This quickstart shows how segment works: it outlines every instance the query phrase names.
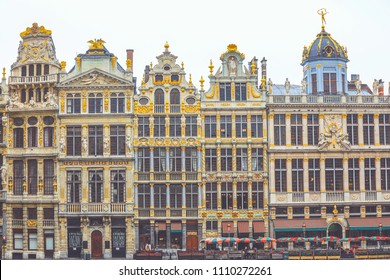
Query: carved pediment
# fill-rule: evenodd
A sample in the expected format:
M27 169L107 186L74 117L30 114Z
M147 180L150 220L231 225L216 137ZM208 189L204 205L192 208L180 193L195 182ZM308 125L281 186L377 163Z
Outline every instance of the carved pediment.
M94 69L86 72L66 80L60 83L59 87L82 87L99 86L122 85L131 85L132 82L105 72L98 69Z

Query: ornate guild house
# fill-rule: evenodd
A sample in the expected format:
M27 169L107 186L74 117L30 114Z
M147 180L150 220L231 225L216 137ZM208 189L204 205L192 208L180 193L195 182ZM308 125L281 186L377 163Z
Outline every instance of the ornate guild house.
M197 87L167 42L156 61L146 66L142 77L136 80L133 65L133 50L127 50L125 66L121 65L102 39L91 40L85 53L78 54L68 71L66 61L58 61L51 31L36 23L22 31L16 61L11 65L9 77L3 67L0 85L0 231L3 237L1 257L7 259L89 259L134 258L144 251L161 252L172 257L179 252L198 252L208 248L203 241L214 238L256 239L266 237L273 241L285 238L304 237L302 248L311 249L310 238L343 238L340 247L366 249L378 246L377 241L353 239L363 236L390 236L390 100L382 79L376 79L371 87L361 81L358 74L348 75L348 51L325 28L325 10L319 10L323 24L314 41L303 49L302 58L303 77L300 85L293 85L287 78L283 84L274 84L267 74L267 59L247 58L235 44L229 44L215 67L210 60L207 90L202 76ZM292 240L271 243L264 247L292 251L298 244Z

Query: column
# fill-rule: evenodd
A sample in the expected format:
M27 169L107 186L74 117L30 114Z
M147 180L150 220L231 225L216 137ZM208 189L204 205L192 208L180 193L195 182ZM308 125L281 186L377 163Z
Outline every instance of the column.
M185 250L186 250L186 238L187 234L186 229L187 231L186 226L186 221L184 218L182 221L182 249Z
M270 169L272 173L273 171L273 174L270 174L269 176L270 192L271 193L275 193L275 171L274 173L275 168L275 159L273 158L271 158L270 161L269 171ZM265 187L264 185L264 189L265 191Z
M220 210L221 210L221 206L222 208L221 203L222 205L221 201L222 203L221 198L221 183L219 180L217 183L217 209Z
M220 115L221 114L217 113L216 118L216 138L220 138L221 137L220 132Z
M274 114L272 113L271 112L268 116L268 121L269 125L268 126L270 129L268 131L268 142L271 148L272 147L274 146L274 128L273 130L274 124ZM263 129L263 135L267 130L266 126L267 127L266 123L264 120ZM264 137L265 139L265 136Z
M319 133L322 133L324 130L324 114L319 114Z
M23 249L24 247L23 254L23 259L27 259L28 257L28 255L25 249L28 248L28 231L27 226L24 226L23 229ZM26 225L28 219L27 208L25 205L23 208L23 225Z
M236 137L236 124L235 126L236 122L236 116L233 112L232 117L232 138L235 139Z
M361 192L365 192L365 174L364 170L365 170L364 162L364 158L363 157L359 159L359 164L360 174L359 172L360 178L359 177L360 181L360 190Z
M80 218L81 222L80 225L82 234L82 238L83 242L86 241L88 245L86 250L83 247L82 252L86 253L90 253L91 246L90 241L89 223L89 218L87 217L82 217Z
M154 172L154 147L150 147L150 171L151 173Z
M287 175L286 173L287 185L287 192L290 193L292 192L292 160L291 158L287 158L286 163Z
M111 199L110 181L110 166L104 166L103 175L104 180L103 183L104 197L103 202L106 203L110 203Z
M309 173L308 168L309 170L309 165L308 163L309 159L305 157L303 160L303 189L305 193L308 193L309 191Z
M134 169L132 165L132 162L130 162L130 165L126 166L126 198L125 202L128 203L134 203L134 199L137 198L138 200L138 192L137 195L134 193L134 187L132 186L135 186L134 181Z
M184 211L185 213L186 205L186 183L182 183L182 208Z
M60 228L59 229L59 237L57 234L58 230L55 230L56 240L60 239L59 240L59 247L56 246L58 246L58 242L57 241L55 245L56 247L54 248L59 248L59 257L60 259L64 259L68 258L67 245L67 220L65 217L61 217L60 219L59 217L59 224Z
M251 115L249 112L247 115L247 138L250 139L251 139Z
M235 144L233 144L232 149L232 170L235 172L237 169L237 145Z
M375 162L375 167L376 185L376 190L377 192L381 191L381 159L380 157L376 157Z
M343 191L345 192L349 192L349 180L348 163L348 157L344 157L343 160Z
M286 123L286 145L287 147L291 146L291 117L290 119L291 115L292 114L287 114L285 115Z
M82 147L82 157L87 157L88 155L88 125L82 125L82 129L81 133L82 137L81 143Z
M303 114L302 115L302 131L303 141L303 145L304 147L308 146L307 129L307 114L305 113Z
M203 182L198 184L198 208L202 208L202 202L205 201L205 193L204 188L205 182ZM202 187L203 184L203 189Z
M126 236L129 238L126 238L126 255L127 259L131 253L131 257L133 252L140 249L139 246L139 221L137 220L134 221L134 235L132 239L132 232L133 234L132 226L132 222L131 218L127 217L126 220Z
M250 179L248 182L248 210L252 210L253 208L253 202L252 187L252 182Z
M82 181L82 203L87 203L89 201L88 196L88 168L86 166L82 166L82 175L81 173Z
M359 130L358 137L358 142L359 146L364 146L363 128L363 114L358 114L358 132Z
M43 220L43 207L41 206L37 206L37 255L37 259L44 259L44 241Z
M157 233L156 222L155 220L151 220L150 223L150 243L152 247L153 248L159 247L157 246L158 240ZM145 248L140 248L143 249Z
M232 187L233 189L232 188L233 192L233 209L236 210L237 210L237 180L235 179L233 179Z
M104 233L103 241L104 257L105 259L109 259L112 258L112 250L111 229L111 218L109 217L103 217ZM105 248L105 242L108 241L109 241L110 245L109 248Z
M150 208L153 209L154 209L154 184L150 184Z
M325 193L326 192L326 188L325 167L325 158L320 157L320 191L321 193Z
M377 114L374 114L374 140L375 146L380 146L380 141L379 124L379 114L375 113Z
M166 222L166 248L169 249L171 248L171 222L172 221L168 220Z
M167 210L170 209L170 184L166 184L166 206ZM167 214L168 216L168 213Z

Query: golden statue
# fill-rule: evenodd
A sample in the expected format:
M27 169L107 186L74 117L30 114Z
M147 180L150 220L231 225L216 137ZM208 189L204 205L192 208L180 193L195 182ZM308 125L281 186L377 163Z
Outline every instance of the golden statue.
M328 13L325 8L321 8L323 9L320 9L316 12L320 15L321 15L322 24L322 28L323 30L326 23L325 16L327 13L328 15Z
M102 49L104 48L104 44L106 43L104 40L100 39L95 39L93 40L89 40L88 43L90 44L89 49Z
M333 211L332 211L335 216L338 214L337 206L335 204L334 207Z

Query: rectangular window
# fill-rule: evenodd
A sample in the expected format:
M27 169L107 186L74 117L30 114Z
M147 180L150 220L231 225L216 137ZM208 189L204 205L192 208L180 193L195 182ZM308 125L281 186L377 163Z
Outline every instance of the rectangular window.
M231 101L231 83L219 83L220 97L220 101Z
M141 208L150 208L150 197L151 195L149 186L145 184L140 184L138 187L138 207Z
M255 209L262 209L264 206L264 197L263 182L252 182L252 208Z
M197 209L198 207L198 185L196 184L187 184L186 187L186 194L185 192L186 200L186 208L192 208Z
M138 151L138 171L143 172L149 172L150 170L150 148L139 148Z
M37 218L37 208L27 208L27 219L30 220L36 220Z
M81 199L82 192L81 185L81 171L79 170L68 170L67 173L67 193L68 197L67 199L68 203L80 203Z
M37 250L37 231L35 230L28 230L28 241L29 239L28 248L30 250Z
M88 103L89 113L103 113L103 99L101 94L89 94Z
M230 182L222 182L221 185L221 205L222 209L229 209L229 210L233 209L233 190L232 183Z
M236 116L236 137L239 138L246 138L247 136L247 116L245 115L240 115Z
M38 174L37 165L37 160L29 160L27 161L28 165L28 194L35 195L37 194L38 186L38 179L37 172Z
M28 147L37 147L38 145L38 128L36 127L28 127L27 132L28 130Z
M390 158L381 158L381 190L384 191L389 191L390 189Z
M66 151L68 156L74 156L81 155L81 126L68 126L67 129L67 147Z
M120 94L114 93L111 95L110 102L111 100L111 113L124 113L125 111L125 97L123 93L118 93Z
M232 120L231 116L221 116L220 119L220 132L221 138L231 138L232 136Z
M124 170L111 170L111 188L112 202L115 203L123 203L125 202L126 178L126 171Z
M319 119L317 114L308 114L307 121L307 123L308 145L312 145L316 146L318 145L319 137Z
M43 208L43 219L46 220L54 220L54 209L52 208Z
M275 188L276 192L287 192L287 179L286 174L287 176L286 160L284 159L275 159Z
M235 100L238 101L245 101L247 100L247 96L246 83L235 83Z
M216 149L205 149L205 153L206 167L206 171L216 171L217 169L217 158Z
M165 137L165 117L161 116L157 116L155 117L154 118L154 136L157 137Z
M67 113L69 114L73 114L80 113L81 111L81 98L80 94L68 94L67 97Z
M44 162L44 194L47 195L53 195L54 193L53 183L54 181L54 161L51 159L45 159Z
M12 219L19 219L19 220L23 219L23 208L12 208Z
M24 129L22 128L14 128L13 132L14 134L14 148L23 148L24 146Z
M343 168L342 159L336 159L332 158L330 159L326 159L325 162L325 175L326 191L339 191L343 190Z
M208 138L215 138L216 136L216 117L214 116L206 116L205 119L205 137Z
M171 116L170 119L169 128L170 132L170 137L181 137L181 117L179 116Z
M301 159L292 159L292 191L295 192L303 192L303 160Z
M155 185L154 188L154 204L155 208L166 208L166 186L164 185Z
M103 200L103 170L98 169L100 170L89 170L89 190L90 200L88 200L92 203L101 203Z
M150 135L149 117L138 117L138 137L149 137Z
M390 145L390 114L379 114L379 132L380 144L383 145Z
M262 115L252 115L251 118L251 137L254 138L259 138L263 137L263 120Z
M170 188L170 207L173 208L181 208L182 206L182 186L180 185L171 185Z
M218 229L218 221L207 221L206 224L206 230L209 231L217 231Z
M274 139L275 145L282 145L280 146L286 145L286 118L284 114L275 114L274 117Z
M169 153L170 172L171 171L178 172L181 172L182 169L181 164L182 166L181 153L181 148L170 148Z
M125 155L125 127L124 125L111 125L110 128L110 149L111 155Z
M217 208L217 183L213 182L214 183L206 183L206 209L211 210L216 210Z
M166 170L166 149L164 148L155 148L154 151L154 171L159 172L165 172Z
M262 171L263 169L263 148L252 148L252 154L251 152L252 160L252 171Z
M21 230L14 230L13 237L13 241L14 247L13 245L14 250L23 250L23 232L22 234Z
M185 129L185 136L190 137L197 137L197 117L195 116L186 116L185 119L186 124Z
M316 94L318 93L317 88L317 75L315 74L311 74L312 88L312 94Z
M363 117L363 132L364 144L367 145L374 145L374 115L372 114L364 114Z
M246 182L237 182L237 209L248 209L248 183Z
M324 94L335 94L337 93L336 80L336 73L323 73L324 85Z
M223 148L222 150L221 148L221 171L232 171L232 149L227 149Z
M352 145L358 145L358 115L356 114L348 114L347 117L347 127L348 137L351 144Z
M308 171L309 179L309 191L312 192L319 192L320 190L320 160L318 159L309 159L308 162L309 167Z
M357 158L351 158L349 159L348 160L348 178L349 190L352 191L359 191L360 189L360 182L359 169L360 171L359 164L359 159Z
M186 171L189 172L197 172L198 170L198 164L197 149L195 148L186 148L185 153L185 163Z
M298 146L303 144L302 129L302 115L300 114L291 114L291 144L294 146Z
M103 155L103 126L101 125L94 125L88 127L89 131L89 155Z
M375 162L375 158L366 158L364 159L365 171L365 189L368 191L375 191L376 189L376 175Z
M52 147L53 145L53 140L54 128L52 127L45 127L43 131L43 137L44 147Z
M13 181L14 190L14 195L23 195L23 190L24 170L24 164L23 160L14 160L13 165L13 169L14 178L13 176L14 182Z
M248 171L248 153L247 148L237 148L236 151L236 171Z

